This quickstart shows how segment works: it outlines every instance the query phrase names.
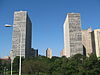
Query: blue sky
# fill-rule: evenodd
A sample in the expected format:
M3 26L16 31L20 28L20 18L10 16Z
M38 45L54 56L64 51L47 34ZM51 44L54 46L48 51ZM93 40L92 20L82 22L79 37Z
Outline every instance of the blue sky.
M12 48L12 28L5 28L4 26L5 24L9 24L13 25L13 17L14 11L18 11L23 10L28 11L30 19L31 19L32 23L32 42L32 47L34 48L38 48L39 50L39 54L44 55L45 55L45 51L47 48L51 48L54 56L60 56L60 52L63 48L63 24L66 17L67 13L73 12L77 13L77 12L81 14L81 17L82 29L87 29L88 27L92 27L94 29L100 29L100 0L0 0L0 36L0 57L7 56L8 56L10 51Z

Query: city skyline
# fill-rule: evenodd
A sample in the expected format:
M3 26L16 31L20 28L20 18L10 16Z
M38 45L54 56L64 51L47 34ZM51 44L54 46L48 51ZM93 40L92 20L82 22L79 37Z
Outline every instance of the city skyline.
M14 2L15 1L9 1L1 0L0 5L1 3L1 5L0 9L2 10L0 16L0 35L2 35L0 39L0 46L1 44L0 51L0 57L2 57L8 55L12 47L11 48L12 32L12 28L6 28L5 29L4 24L13 24L13 15L14 11L19 10L25 10L29 12L29 15L32 20L33 24L33 29L32 34L33 32L32 44L32 48L38 48L39 50L39 54L44 55L47 48L51 48L53 52L53 56L54 55L60 56L60 52L63 48L63 23L65 19L67 13L72 12L79 12L81 15L82 29L87 29L88 27L92 27L94 31L94 29L100 29L100 23L99 21L100 17L99 12L100 14L100 8L99 10L100 4L99 6L100 1L96 0L97 1L85 1L87 0L80 2L82 1L76 0L76 2L72 1L50 1L48 2L44 0L42 3L40 0L39 5L40 6L36 5L37 3L38 5L38 1L32 1L32 0L29 2L28 0L23 3L23 5L20 3L24 1L22 0L19 4L19 1L18 0ZM26 6L27 2L28 4L26 8ZM72 4L70 3L73 2ZM95 7L92 6L94 5ZM10 10L8 9L11 8ZM36 4L34 4L35 2ZM59 6L60 5L62 6Z

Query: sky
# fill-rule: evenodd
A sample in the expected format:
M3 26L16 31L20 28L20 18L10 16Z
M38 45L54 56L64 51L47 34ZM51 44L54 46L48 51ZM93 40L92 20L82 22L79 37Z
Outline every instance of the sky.
M0 0L0 57L9 56L10 52L10 51L12 48L12 33L13 29L12 27L8 28L4 27L5 24L8 24L13 25L14 12L17 11L28 11L29 16L32 22L32 48L35 48L39 50L39 54L44 55L45 55L46 51L47 48L51 48L53 53L53 56L60 56L60 53L63 48L63 26L65 19L67 15L67 13L72 13L70 12L76 13L80 13L81 15L81 19L82 29L86 29L90 27L92 27L93 31L95 29L100 29L100 0Z

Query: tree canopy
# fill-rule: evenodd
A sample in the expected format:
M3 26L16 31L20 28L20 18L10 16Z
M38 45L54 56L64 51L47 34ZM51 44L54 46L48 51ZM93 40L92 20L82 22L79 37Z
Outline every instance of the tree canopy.
M33 57L29 58L22 58L22 71L23 75L100 75L100 58L97 58L95 54L92 54L88 57L84 56L80 54L77 54L73 56L68 58L64 56L62 57L58 57L54 56L50 59L44 56ZM19 57L16 57L13 62L13 71L17 72L15 73L18 74L19 68ZM3 61L0 60L0 70L4 70L2 68L6 66L8 68L9 68L8 70L10 71L10 63L6 63L2 64Z
M51 59L44 57L46 56L42 56L34 57L29 59L25 59L23 62L22 68L23 74L27 74L40 75L100 75L100 60L95 56L97 55L91 54L90 57L86 57L80 54L77 54L73 56L74 57L67 58L63 56L64 57L52 57Z

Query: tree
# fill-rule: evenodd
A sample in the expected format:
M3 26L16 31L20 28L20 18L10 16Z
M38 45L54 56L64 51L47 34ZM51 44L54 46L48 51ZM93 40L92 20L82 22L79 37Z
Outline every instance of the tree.
M40 75L39 74L43 75L48 74L49 68L49 63L48 65L49 59L43 56L38 56L40 57L36 57L29 59L24 60L22 67L22 70L23 74L35 74L38 75L36 74ZM28 61L27 62L27 60L28 60Z
M98 59L95 54L91 54L90 56L85 59L83 64L83 68L86 74L87 75L99 75L100 73L100 61Z
M16 56L13 61L13 71L14 71L18 72L19 70L19 58L21 57L17 56ZM21 62L22 60L22 64L24 60L23 56Z
M1 61L0 59L0 71L4 71L3 70L2 59Z
M100 59L95 56L97 55L91 54L90 57L87 57L80 54L77 54L71 57L67 58L63 56L64 57L53 57L50 59L44 56L40 56L26 59L24 61L22 67L23 74L27 74L30 75L28 74L39 75L99 75L100 73Z

